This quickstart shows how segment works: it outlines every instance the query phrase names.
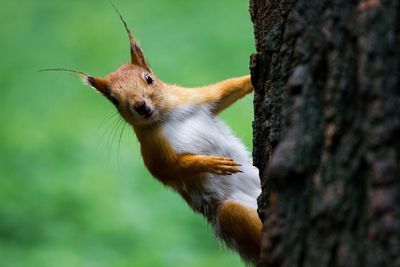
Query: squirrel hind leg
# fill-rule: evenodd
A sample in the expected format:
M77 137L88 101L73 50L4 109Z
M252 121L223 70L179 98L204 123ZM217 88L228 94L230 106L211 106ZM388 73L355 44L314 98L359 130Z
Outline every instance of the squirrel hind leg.
M245 261L250 263L256 265L259 259L261 242L261 233L262 223L256 211L237 202L230 201L226 201L219 206L217 212L217 216L219 235L226 243L230 247L236 250Z

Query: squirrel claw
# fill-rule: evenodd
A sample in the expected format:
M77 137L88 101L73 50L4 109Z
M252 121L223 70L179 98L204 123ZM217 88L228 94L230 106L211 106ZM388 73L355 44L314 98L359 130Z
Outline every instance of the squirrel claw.
M219 175L231 175L238 172L241 172L238 167L242 166L236 162L231 158L227 157L215 156L208 156L209 160L209 172Z

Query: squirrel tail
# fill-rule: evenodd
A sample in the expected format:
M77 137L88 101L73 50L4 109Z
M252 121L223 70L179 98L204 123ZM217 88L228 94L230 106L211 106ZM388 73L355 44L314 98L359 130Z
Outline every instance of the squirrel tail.
M259 259L261 242L261 233L262 223L256 211L237 202L230 201L226 201L219 206L217 212L217 220L219 228L220 236L227 244L230 247L236 250L244 260L254 265L256 265Z

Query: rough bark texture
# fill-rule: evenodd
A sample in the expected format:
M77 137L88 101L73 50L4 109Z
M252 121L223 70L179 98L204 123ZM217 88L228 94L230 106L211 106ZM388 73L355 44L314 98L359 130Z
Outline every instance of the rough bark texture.
M250 0L250 9L254 26L257 52L251 58L251 72L255 89L254 154L255 164L260 170L263 192L259 199L259 213L264 223L260 266L272 267L279 266L291 267L304 266L324 267L345 266L375 267L381 266L400 267L400 67L400 6L398 0L367 0L363 1L341 0Z

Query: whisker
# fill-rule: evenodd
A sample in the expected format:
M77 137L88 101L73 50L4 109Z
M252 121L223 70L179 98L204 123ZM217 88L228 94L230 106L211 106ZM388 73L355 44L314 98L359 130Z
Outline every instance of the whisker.
M118 118L114 124L113 128L110 135L108 139L108 147L109 151L108 155L108 159L110 162L111 155L113 148L113 142L115 139L116 134L118 133L118 129L120 125L123 121L122 117L118 117Z
M98 142L97 147L98 149L104 138L109 130L110 130L112 125L114 124L118 117L115 116L119 114L117 112L107 116L103 121L104 121L105 129ZM99 127L100 128L102 125L99 126Z
M107 123L105 122L114 116L119 114L118 113L117 111L112 111L112 112L105 116L101 122L98 124L100 124L99 126L100 128L101 124Z
M121 128L123 124L123 120L119 120L117 125L116 128L115 132L113 136L113 141L114 141L116 137L118 141L116 148L116 157L118 169L121 173L120 162L120 152L119 148L120 136L119 138L120 134Z
M114 112L114 111L105 116L102 120L98 125L96 132L98 132L102 126L106 125L111 119L117 115L118 115L118 112Z
M127 123L123 120L122 119L122 123L121 123L119 128L120 128L118 144L117 149L117 159L118 167L120 170L120 151L121 141L123 137L124 129L125 131L126 125Z

